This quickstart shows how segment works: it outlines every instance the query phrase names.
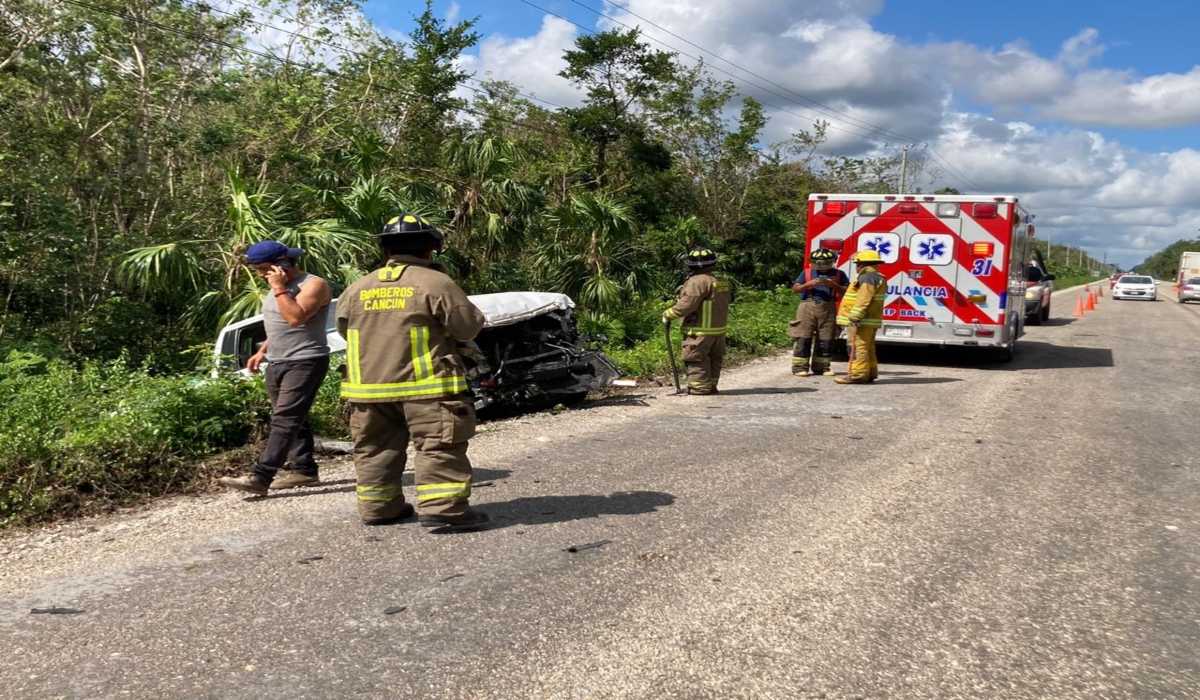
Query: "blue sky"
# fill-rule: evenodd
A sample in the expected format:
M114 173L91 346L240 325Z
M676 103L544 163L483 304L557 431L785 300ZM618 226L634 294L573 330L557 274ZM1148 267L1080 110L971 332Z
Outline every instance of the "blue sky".
M1097 2L901 0L620 0L616 6L601 0L528 0L592 30L609 26L594 10L613 15L690 54L697 50L626 13L635 13L790 90L869 123L907 136L940 155L944 179L966 190L1019 193L1053 230L1056 241L1079 242L1128 266L1179 238L1196 236L1200 223L1200 55L1195 49L1194 27L1200 26L1200 3L1188 0L1102 1ZM468 70L512 81L527 91L559 104L572 104L579 95L554 74L561 68L561 54L582 31L519 0L437 0L434 11L454 20L477 16L481 42L463 62ZM829 151L847 154L877 154L897 144L894 136L866 133L843 120L847 130L831 132ZM371 1L364 6L365 15L383 31L406 32L425 3ZM812 124L791 114L774 111L765 141L777 140ZM794 113L811 114L802 104L768 96L746 82L739 89Z

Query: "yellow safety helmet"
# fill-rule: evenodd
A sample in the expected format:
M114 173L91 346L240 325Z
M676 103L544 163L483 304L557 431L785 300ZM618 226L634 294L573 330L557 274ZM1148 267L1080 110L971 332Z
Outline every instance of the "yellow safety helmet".
M859 251L854 257L853 260L856 264L880 264L884 262L878 252L874 250L867 249Z

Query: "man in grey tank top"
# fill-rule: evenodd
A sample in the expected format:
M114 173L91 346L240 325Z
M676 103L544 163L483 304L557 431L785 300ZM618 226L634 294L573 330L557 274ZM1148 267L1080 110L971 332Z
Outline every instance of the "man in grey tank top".
M328 370L330 349L327 342L327 322L331 291L325 280L302 271L295 261L305 253L303 249L289 247L277 241L262 241L251 246L246 254L246 264L268 283L270 290L262 304L266 340L247 364L247 369L257 374L263 362L267 362L265 382L273 410L267 446L250 474L243 477L220 478L221 485L258 495L266 495L269 489L291 488L319 484L318 467L314 458L313 434L309 424L309 411ZM292 471L277 480L275 475L290 460Z

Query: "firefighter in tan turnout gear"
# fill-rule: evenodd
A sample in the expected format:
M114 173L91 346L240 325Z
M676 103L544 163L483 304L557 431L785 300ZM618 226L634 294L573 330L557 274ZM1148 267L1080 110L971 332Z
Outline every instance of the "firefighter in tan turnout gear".
M875 345L875 335L881 325L886 294L886 279L877 268L883 262L878 252L871 250L862 250L853 257L857 270L857 275L845 293L837 314L837 325L847 327L850 361L847 378L837 377L834 381L840 384L865 384L874 382L878 376L878 368Z
M715 252L706 248L698 248L689 252L686 263L689 269L689 277L680 289L678 302L663 314L664 323L679 319L683 336L681 357L687 368L688 394L706 395L716 393L726 347L726 330L732 287L728 281L717 278L714 274L717 257Z
M488 516L469 507L473 469L467 457L468 440L475 434L475 414L457 344L472 340L484 325L485 316L431 258L434 250L441 251L444 235L420 216L406 214L390 219L378 239L389 259L386 265L354 282L340 297L336 315L337 330L347 341L346 367L340 393L351 405L350 425L353 438L359 515L365 524L383 524L411 518L415 510L405 499L400 485L410 439L415 446L414 475L419 524L440 531L475 529L485 526Z
M850 281L846 274L834 267L838 255L828 248L819 248L810 255L810 267L802 272L791 289L801 297L794 320L789 324L789 335L796 340L791 365L794 376L824 375L833 377L831 345L839 330L835 322L837 299L845 290Z

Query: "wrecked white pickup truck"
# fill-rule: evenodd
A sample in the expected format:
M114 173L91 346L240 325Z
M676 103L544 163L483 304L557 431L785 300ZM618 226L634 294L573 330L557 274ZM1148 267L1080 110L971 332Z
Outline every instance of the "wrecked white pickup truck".
M486 323L476 339L461 348L471 390L477 410L495 405L518 409L533 409L580 403L593 391L610 386L621 372L602 352L586 349L572 313L574 303L567 295L536 292L508 292L470 296L471 301L485 313ZM214 375L223 370L248 374L246 363L266 338L262 315L227 325L221 330L214 348ZM336 354L345 352L346 344L334 327L337 299L331 303L327 332L330 348Z

